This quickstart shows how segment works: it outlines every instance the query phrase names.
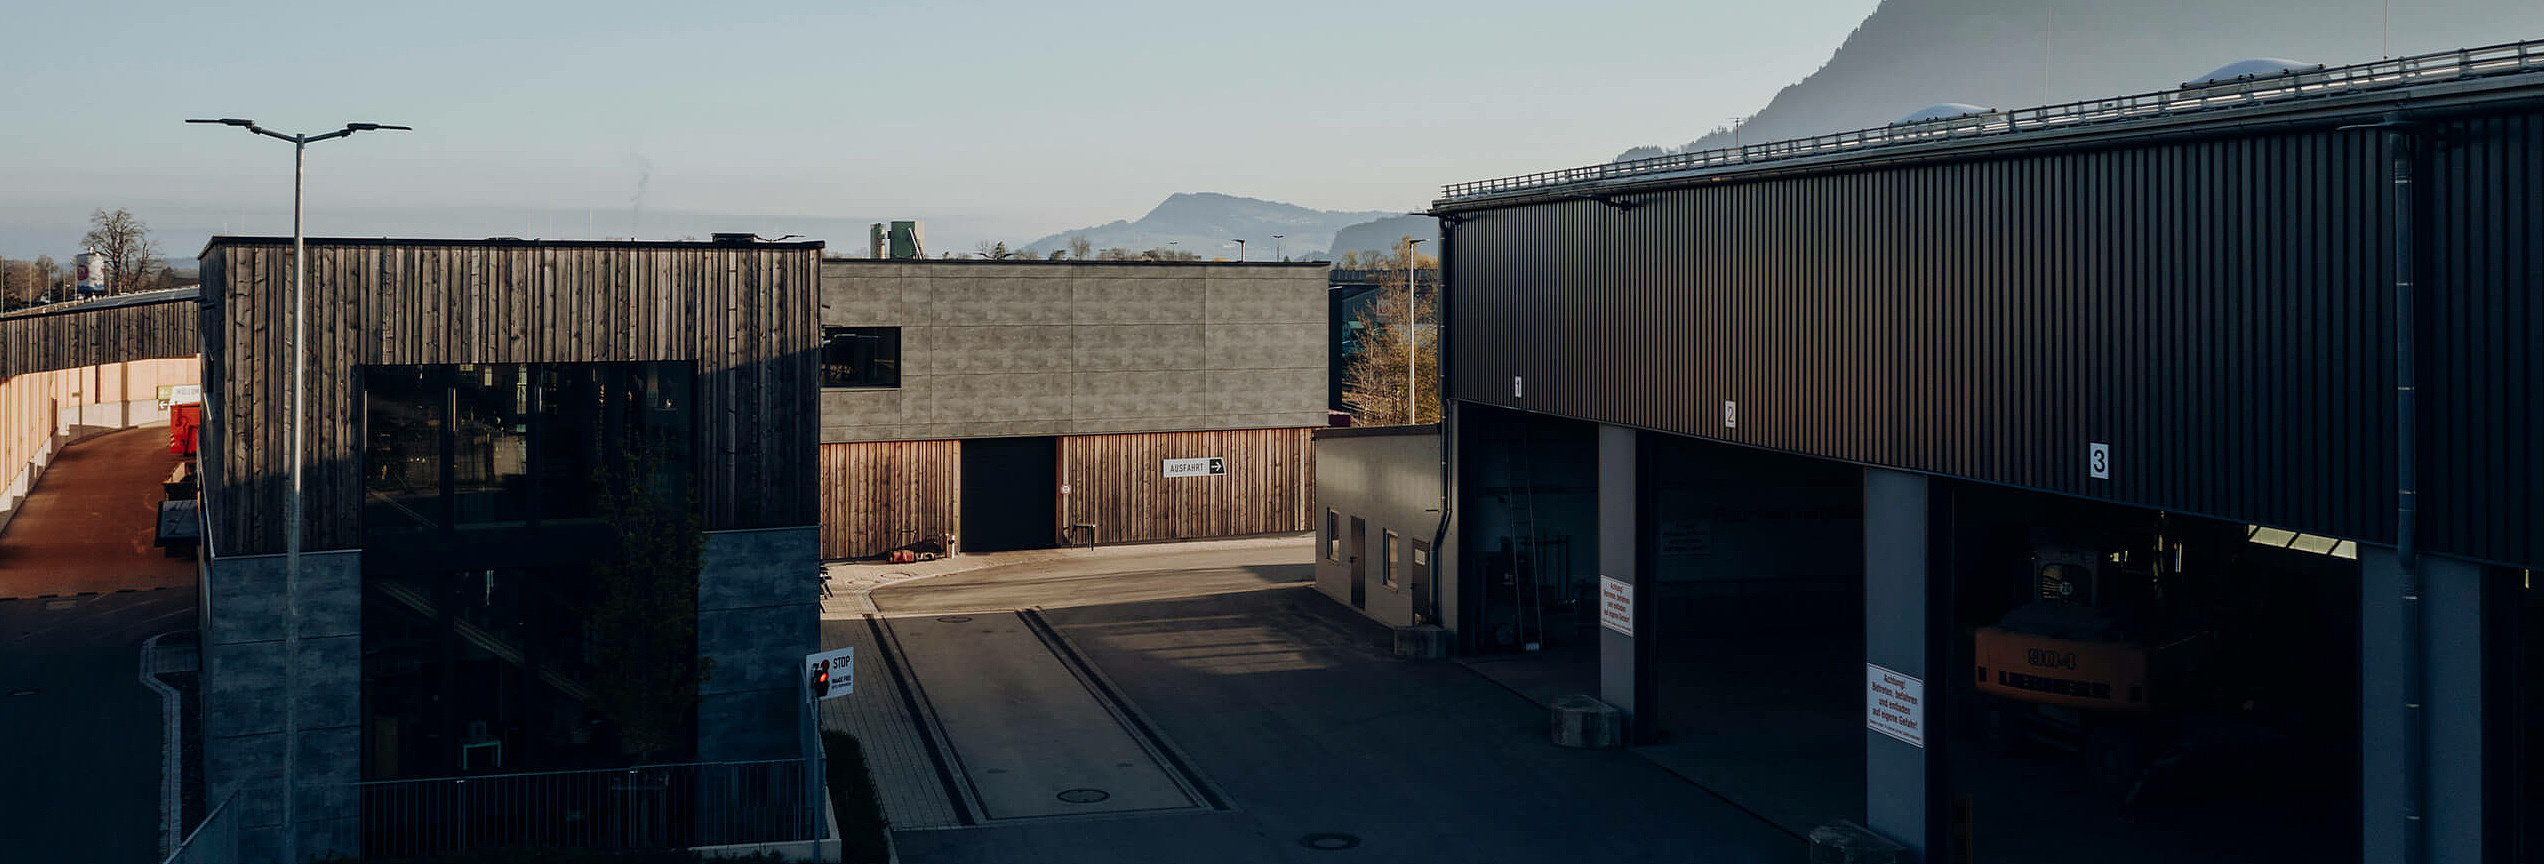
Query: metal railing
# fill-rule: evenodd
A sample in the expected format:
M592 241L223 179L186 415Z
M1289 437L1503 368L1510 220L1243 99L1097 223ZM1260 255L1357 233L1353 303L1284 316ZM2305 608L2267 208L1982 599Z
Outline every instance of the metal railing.
M1679 172L1724 168L1906 145L2226 109L2544 69L2544 40L2533 40L2343 66L2300 71L2160 91L2006 111L1985 111L1954 117L1786 140L1447 185L1441 198L1451 201L1506 193Z
M377 861L516 847L559 847L610 850L652 850L816 839L820 830L817 778L809 778L805 759L695 763L628 768L364 782L355 785L360 799L363 855Z
M179 844L165 860L165 864L237 864L239 840L238 818L231 806L234 797L215 806L200 825Z

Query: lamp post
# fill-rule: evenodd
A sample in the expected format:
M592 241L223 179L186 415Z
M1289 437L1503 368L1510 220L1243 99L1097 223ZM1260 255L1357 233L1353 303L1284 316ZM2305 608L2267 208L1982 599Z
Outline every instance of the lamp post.
M1406 423L1410 425L1418 422L1418 414L1416 368L1416 330L1415 254L1417 245L1428 240L1407 238L1406 247L1407 305L1404 343L1407 354L1407 396L1408 414Z
M1233 239L1233 242L1237 244L1240 250L1239 263L1244 262L1246 257L1245 251L1246 247L1246 241L1242 239Z
M188 123L232 126L294 145L293 236L290 354L293 358L285 423L290 481L286 510L284 602L286 628L284 661L285 682L282 769L282 860L298 861L296 753L299 743L296 724L298 645L297 585L303 543L305 454L303 445L306 363L305 340L305 238L303 216L305 150L308 144L348 136L358 131L411 131L411 127L372 123L348 123L340 130L312 135L285 134L266 129L247 119L188 119Z
M1276 242L1276 261L1284 261L1286 260L1282 253L1282 247L1281 240L1287 235L1279 234L1271 235Z

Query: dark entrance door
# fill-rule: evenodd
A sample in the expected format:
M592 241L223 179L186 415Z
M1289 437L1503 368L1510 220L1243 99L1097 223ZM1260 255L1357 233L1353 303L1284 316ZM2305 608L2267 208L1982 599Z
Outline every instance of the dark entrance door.
M1056 543L1056 439L1048 437L969 439L961 442L962 498L958 545L964 551L984 552L1051 547Z
M1366 559L1367 531L1365 519L1358 517L1350 519L1349 564L1351 577L1350 588L1351 605L1356 609L1365 608L1368 563Z

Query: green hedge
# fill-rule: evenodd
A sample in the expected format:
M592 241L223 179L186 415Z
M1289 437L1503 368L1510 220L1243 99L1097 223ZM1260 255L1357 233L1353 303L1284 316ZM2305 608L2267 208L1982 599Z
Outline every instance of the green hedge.
M825 730L822 734L826 760L826 776L841 837L842 861L846 864L882 864L890 858L886 822L859 742L852 735Z

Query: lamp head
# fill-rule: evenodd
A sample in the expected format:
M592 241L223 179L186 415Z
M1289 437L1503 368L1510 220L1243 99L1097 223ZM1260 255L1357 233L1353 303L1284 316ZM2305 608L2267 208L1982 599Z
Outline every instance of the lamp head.
M237 127L251 127L255 125L253 120L234 118L224 118L220 119L190 119L185 122L199 124L213 124Z

